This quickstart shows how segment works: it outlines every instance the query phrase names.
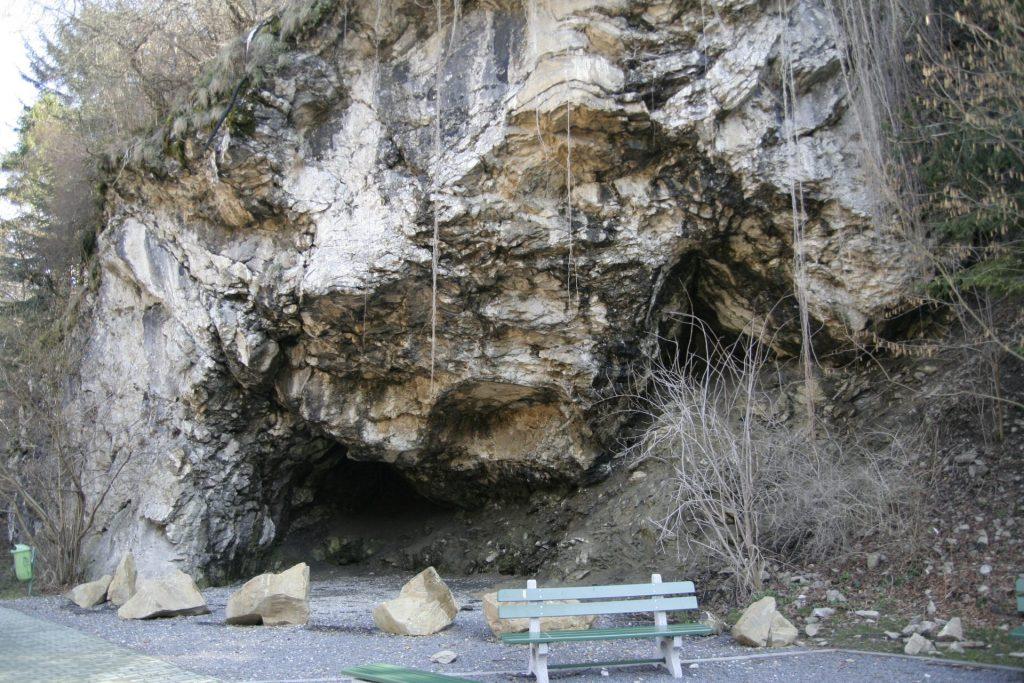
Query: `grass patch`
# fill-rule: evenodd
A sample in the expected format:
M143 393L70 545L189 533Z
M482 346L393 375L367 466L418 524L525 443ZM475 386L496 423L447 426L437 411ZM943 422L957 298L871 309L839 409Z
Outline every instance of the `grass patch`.
M26 583L19 582L14 575L13 570L9 569L0 572L0 600L9 600L26 597L28 593L28 588Z
M941 660L953 660L974 662L984 664L997 664L1024 668L1024 660L1009 656L1010 652L1024 651L1024 641L1011 638L1009 632L994 628L967 628L965 632L967 640L981 641L986 643L987 647L976 649L966 649L961 653L950 653L944 650L940 650L944 654L921 656ZM903 654L903 640L894 641L887 638L883 631L901 631L905 623L883 617L876 624L860 623L841 625L834 629L831 634L823 633L832 647L866 651Z

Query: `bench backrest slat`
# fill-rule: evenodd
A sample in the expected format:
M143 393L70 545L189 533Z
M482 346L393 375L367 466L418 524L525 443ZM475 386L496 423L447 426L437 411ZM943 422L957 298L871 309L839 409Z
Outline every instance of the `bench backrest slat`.
M1016 581L1016 591L1017 595L1024 595L1024 578L1018 578Z
M566 587L556 588L499 589L497 598L498 602L537 602L555 600L571 600L631 598L640 598L656 596L667 596L683 594L691 594L695 592L694 584L689 581L655 584L651 583L597 586Z
M1017 611L1023 613L1024 613L1024 595L1022 595L1017 597Z
M595 602L565 603L533 603L518 605L499 605L499 617L504 619L596 615L649 612L693 610L697 608L697 599L693 595L683 597L657 598Z

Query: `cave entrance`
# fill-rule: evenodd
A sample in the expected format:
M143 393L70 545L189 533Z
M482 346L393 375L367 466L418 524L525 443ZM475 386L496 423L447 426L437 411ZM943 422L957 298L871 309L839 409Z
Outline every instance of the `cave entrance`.
M711 289L708 285L709 274L700 252L689 252L681 257L669 272L659 292L655 307L658 312L657 328L660 362L666 367L681 367L693 378L704 377L708 370L721 363L723 353L735 353L739 334L729 330L721 323L718 313L711 302Z
M314 462L299 466L296 470L291 489L285 498L281 516L285 528L276 552L283 563L313 560L328 565L342 566L369 562L401 567L415 561L409 554L420 539L440 529L457 528L456 510L428 499L419 494L396 468L386 463L356 461L347 457L345 447L331 446Z

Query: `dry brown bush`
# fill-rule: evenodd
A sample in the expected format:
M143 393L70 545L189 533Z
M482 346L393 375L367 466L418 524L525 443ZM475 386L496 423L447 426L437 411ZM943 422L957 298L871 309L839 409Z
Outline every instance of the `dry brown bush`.
M633 397L635 408L647 425L629 452L634 459L658 458L672 464L673 476L664 484L672 502L670 515L656 521L663 542L675 542L692 557L705 555L734 576L737 593L743 596L763 590L762 575L768 561L784 563L839 559L861 540L870 537L875 546L913 536L911 529L920 517L921 486L913 471L917 439L893 434L876 434L858 437L833 435L820 423L811 434L805 421L794 419L790 395L767 360L767 345L747 338L728 346L709 340L706 354L692 354L679 364L660 364L651 371L645 393Z
M106 434L105 413L113 397L108 395L79 396L73 406L69 405L68 387L74 382L80 344L66 327L52 322L64 318L42 309L34 315L0 319L0 348L6 361L0 366L0 501L13 541L28 543L36 549L36 582L44 588L62 588L80 579L82 546L95 529L97 514L124 468L143 445L148 415L110 435Z

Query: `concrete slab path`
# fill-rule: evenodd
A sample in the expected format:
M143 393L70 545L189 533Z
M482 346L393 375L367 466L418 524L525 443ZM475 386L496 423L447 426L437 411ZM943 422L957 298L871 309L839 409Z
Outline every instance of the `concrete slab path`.
M148 683L214 683L217 679L186 671L154 657L141 654L114 645L104 640L47 620L38 619L10 609L0 607L0 681L22 683L27 681L80 682L144 681Z

